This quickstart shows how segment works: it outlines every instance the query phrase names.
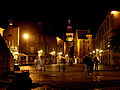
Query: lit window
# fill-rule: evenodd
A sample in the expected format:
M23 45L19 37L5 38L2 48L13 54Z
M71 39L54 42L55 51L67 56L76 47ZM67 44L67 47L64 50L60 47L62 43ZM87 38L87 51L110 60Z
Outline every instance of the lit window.
M68 37L72 37L72 35L68 35Z
M34 53L34 47L30 47L30 53Z

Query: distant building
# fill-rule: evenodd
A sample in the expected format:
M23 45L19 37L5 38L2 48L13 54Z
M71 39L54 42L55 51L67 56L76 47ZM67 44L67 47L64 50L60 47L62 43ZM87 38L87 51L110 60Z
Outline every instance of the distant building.
M74 35L72 25L71 20L68 20L67 25L67 30L65 36L64 49L64 55L70 55L68 56L72 58L72 55L69 54L71 53L70 50L72 46L73 48L74 39Z
M93 48L92 47L92 33L91 35L90 30L76 30L76 32L74 42L74 51L75 57L78 57L79 59L78 63L81 63L84 56L86 56L86 54L90 54L90 51L91 53Z
M10 23L7 29L4 30L4 34L3 36L7 44L14 56L14 60L15 59L20 63L25 64L29 63L33 63L34 60L36 56L41 55L47 56L46 57L47 59L49 55L49 60L48 58L46 62L51 63L55 63L56 61L55 62L56 58L55 60L56 54L57 42L56 37L51 35L47 35L44 31L45 30L44 25L44 23L28 22L21 22L19 23L14 26L14 25ZM54 50L55 54L51 54L51 52L53 52ZM27 37L23 37L26 33ZM50 59L53 58L54 58L54 60Z
M64 52L64 40L60 39L62 38L56 37L57 41L57 55L62 55Z
M120 53L113 52L113 48L111 44L112 43L111 40L114 35L115 37L115 33L117 34L120 30L120 12L118 11L112 11L110 12L109 12L102 23L97 31L96 36L96 49L98 49L98 53L97 55L99 58L101 64L110 65L120 65L120 59L119 61L120 57ZM117 45L113 46L116 47L116 46Z
M72 25L70 20L68 20L67 26L66 39L65 37L64 48L64 55L65 55L69 54L67 55L71 58L78 59L74 61L76 62L74 63L78 63L82 62L83 57L87 54L91 54L89 53L92 52L93 46L93 42L92 35L89 29L87 30L76 30L75 34L73 31Z
M7 45L11 52L15 57L14 58L14 59L18 58L16 56L17 53L18 55L19 49L19 32L20 28L18 27L11 27L13 28L8 28L4 30L3 35L3 37Z

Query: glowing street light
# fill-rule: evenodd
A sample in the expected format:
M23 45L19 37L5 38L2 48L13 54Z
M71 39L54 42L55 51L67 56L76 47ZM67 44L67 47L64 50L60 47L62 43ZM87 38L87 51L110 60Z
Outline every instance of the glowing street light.
M100 51L98 50L100 49L96 49L96 52Z
M55 51L49 53L52 55L55 55Z
M110 14L115 14L119 12L114 10L110 12L112 13Z
M95 53L95 51L92 52Z
M41 56L43 54L43 50L39 50L38 52L38 56Z
M24 39L28 39L29 37L29 35L27 33L23 35Z
M27 48L27 41L29 37L29 34L25 33L24 35L23 33L23 40L24 38L23 43L23 47L26 47L23 49L25 49L24 52L26 52L26 49L25 48Z

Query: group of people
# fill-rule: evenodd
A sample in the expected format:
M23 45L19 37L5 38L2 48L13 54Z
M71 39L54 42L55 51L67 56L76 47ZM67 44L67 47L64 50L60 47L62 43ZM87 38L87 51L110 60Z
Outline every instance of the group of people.
M39 56L41 57L36 57L34 61L35 68L41 70L42 71L46 71L44 64L45 66L45 57L43 56Z
M87 55L83 58L83 61L85 65L85 72L84 70L85 75L92 75L93 73L93 68L96 70L98 70L98 64L99 62L96 56L93 61L90 55L90 54ZM42 71L46 71L45 66L45 57L43 56L39 56L41 57L36 57L34 61L35 68L41 70ZM67 65L68 67L70 62L68 62L70 61L65 59L65 58L58 57L57 59L58 67L58 71L62 71L60 70L65 71L65 69L68 69Z
M85 65L85 72L84 70L86 76L87 75L92 75L93 74L93 70L95 66L95 70L98 70L98 64L99 62L96 56L93 61L90 54L89 54L83 58L83 61Z
M43 56L39 56L41 57L36 57L34 61L34 65L36 69L42 71L46 71L45 64L45 57ZM67 67L68 65L71 66L71 62L70 64L69 60L65 59L66 58L57 57L58 71L61 72L59 71L64 71L69 68Z
M69 62L69 60L64 58L58 57L57 58L58 70L59 72L62 71L64 72L67 68L68 71L68 67L66 66L70 65Z

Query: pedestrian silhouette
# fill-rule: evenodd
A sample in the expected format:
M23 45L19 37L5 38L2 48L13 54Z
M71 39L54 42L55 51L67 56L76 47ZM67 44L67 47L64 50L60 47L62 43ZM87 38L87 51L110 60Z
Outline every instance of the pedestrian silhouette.
M94 59L94 66L95 64L94 68L95 66L95 71L98 70L98 64L99 62L96 56Z
M84 71L85 75L91 75L93 72L93 62L90 56L91 55L87 55L83 58L83 62L85 65L85 70Z
M34 65L36 69L37 66L37 63L38 59L37 56L34 61Z
M45 65L45 57L44 56L40 56L40 70L42 71L46 71L45 68L44 63Z

